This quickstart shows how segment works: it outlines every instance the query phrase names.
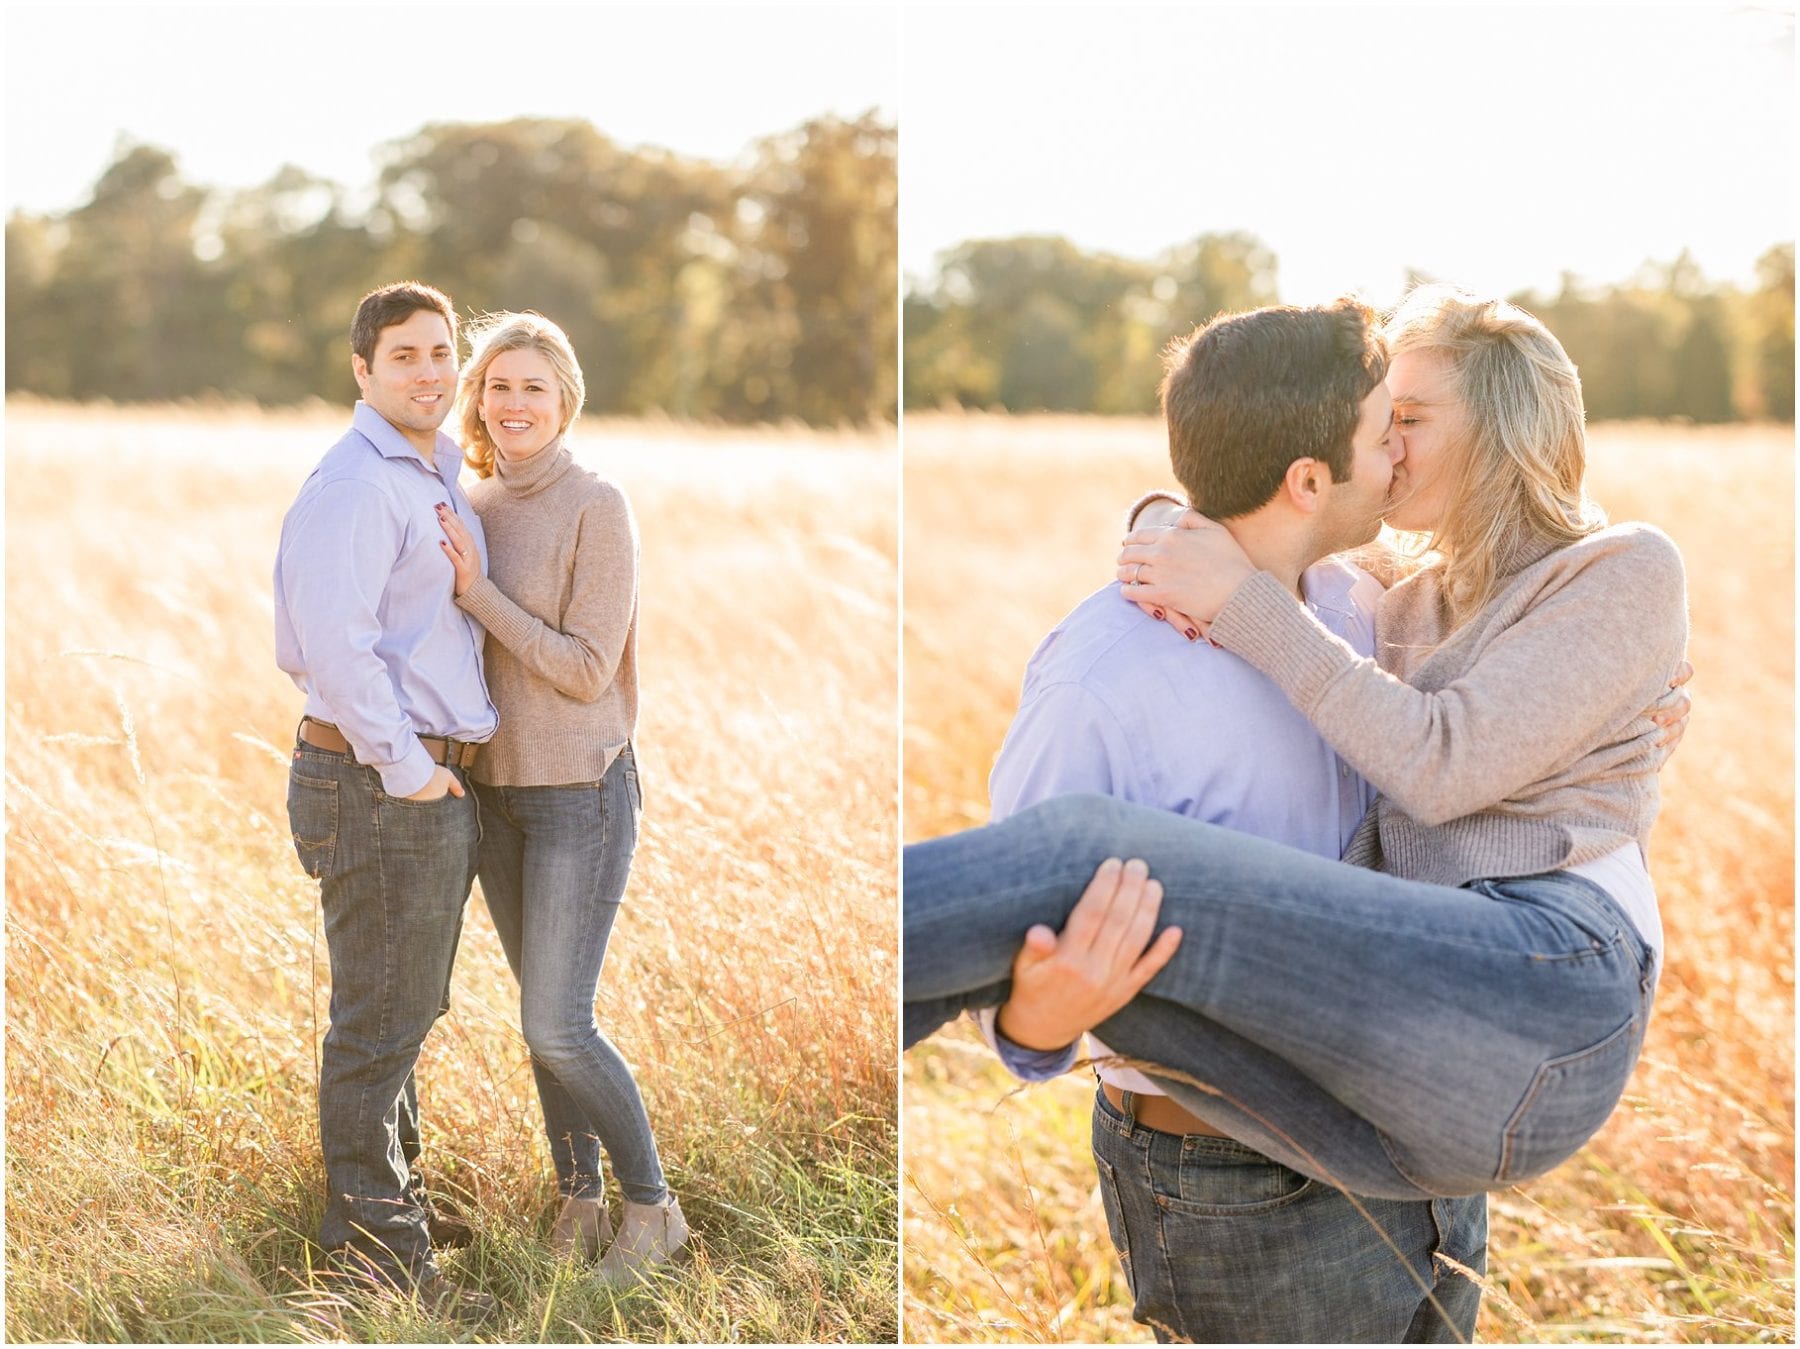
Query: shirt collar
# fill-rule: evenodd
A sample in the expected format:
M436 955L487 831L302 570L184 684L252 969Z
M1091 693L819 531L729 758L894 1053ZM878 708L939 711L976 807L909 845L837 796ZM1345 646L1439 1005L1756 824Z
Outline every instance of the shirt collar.
M1301 576L1302 593L1306 605L1317 613L1329 612L1343 618L1357 618L1357 610L1350 597L1356 578L1350 569L1328 558L1305 569Z
M428 465L412 443L390 422L363 400L357 400L353 412L353 428L366 439L387 459L412 459L447 481L454 479L461 466L461 451L454 441L440 430L436 434L433 464Z

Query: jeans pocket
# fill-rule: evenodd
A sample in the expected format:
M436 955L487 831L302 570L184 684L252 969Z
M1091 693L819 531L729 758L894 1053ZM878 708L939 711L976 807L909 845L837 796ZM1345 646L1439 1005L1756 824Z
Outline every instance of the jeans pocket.
M1506 1126L1496 1181L1511 1183L1541 1176L1577 1152L1607 1120L1617 1103L1638 1056L1643 1020L1635 1015L1589 1048L1547 1060L1538 1070Z
M336 856L338 828L338 783L334 780L305 777L296 772L290 772L288 803L291 834L298 859L307 875L316 880L328 880Z
M1185 1140L1173 1194L1158 1193L1158 1207L1194 1216L1232 1217L1265 1214L1302 1200L1318 1185L1311 1178L1228 1140L1191 1137Z
M399 796L384 792L378 799L383 804L393 804L405 810L428 812L446 803L457 799L455 793L446 790L441 796L420 800L405 796Z

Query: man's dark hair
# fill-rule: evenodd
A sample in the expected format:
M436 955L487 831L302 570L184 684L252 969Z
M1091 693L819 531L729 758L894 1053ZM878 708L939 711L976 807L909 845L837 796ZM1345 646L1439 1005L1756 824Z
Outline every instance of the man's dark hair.
M1273 498L1291 462L1307 456L1327 464L1335 482L1349 480L1353 459L1352 443L1361 403L1385 376L1389 356L1370 309L1347 297L1328 306L1267 308L1220 316L1164 349L1165 375L1161 391L1173 471L1195 509L1214 519L1229 519L1256 510Z
M352 323L350 338L352 352L368 363L372 363L380 332L388 327L404 322L414 313L421 310L436 312L443 316L448 324L452 348L456 345L458 326L457 316L449 297L435 288L416 281L407 281L382 286L364 296L359 305Z

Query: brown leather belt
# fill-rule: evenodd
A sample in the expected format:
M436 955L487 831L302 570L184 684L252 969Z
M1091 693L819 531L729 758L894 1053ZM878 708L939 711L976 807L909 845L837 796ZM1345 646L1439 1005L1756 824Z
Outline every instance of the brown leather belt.
M1228 1137L1224 1133L1178 1105L1173 1099L1165 1095L1132 1094L1130 1109L1126 1108L1123 1091L1111 1083L1102 1081L1101 1088L1107 1099L1115 1108L1145 1127L1161 1132L1175 1134L1197 1134L1215 1137Z
M466 769L472 765L478 746L472 743L442 738L419 736L419 741L433 761L441 765ZM334 725L307 717L302 719L297 734L300 740L315 747L341 753L354 754L348 741Z

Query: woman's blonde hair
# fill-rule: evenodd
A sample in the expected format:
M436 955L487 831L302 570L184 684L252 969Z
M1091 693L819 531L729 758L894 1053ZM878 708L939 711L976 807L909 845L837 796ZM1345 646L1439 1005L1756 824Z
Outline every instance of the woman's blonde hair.
M479 412L488 366L503 352L526 349L538 351L549 361L560 387L562 421L559 434L566 434L578 416L586 397L583 376L569 339L557 324L533 312L486 314L470 328L471 358L461 371L455 412L461 428L465 461L483 478L493 475L496 447Z
M1502 582L1507 558L1532 541L1566 545L1604 526L1605 516L1585 497L1585 415L1578 372L1559 342L1538 318L1505 300L1480 298L1451 286L1426 285L1409 292L1386 322L1385 335L1393 357L1412 350L1440 352L1449 363L1451 387L1466 410L1463 442L1452 450L1460 464L1446 511L1431 537L1454 627L1463 625L1486 605Z

